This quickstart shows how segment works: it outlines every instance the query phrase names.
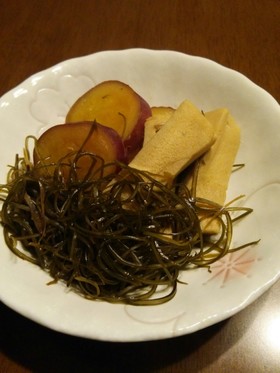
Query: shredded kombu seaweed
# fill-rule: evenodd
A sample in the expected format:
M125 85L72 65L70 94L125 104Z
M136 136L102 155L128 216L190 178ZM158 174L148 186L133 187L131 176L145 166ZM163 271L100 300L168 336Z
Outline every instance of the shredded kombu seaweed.
M79 151L73 161L67 163L67 157L51 167L54 171L50 174L45 162L33 164L26 145L23 158L16 156L15 164L10 170L6 184L1 186L1 221L4 231L5 241L14 254L39 266L50 274L53 283L61 280L70 288L87 298L138 305L150 305L163 303L173 298L176 292L180 271L203 266L208 266L229 252L240 248L231 249L233 219L231 215L232 211L239 212L238 219L252 211L248 208L223 207L212 202L198 199L185 187L180 184L164 185L157 181L149 174L129 167L123 164L117 164L121 172L107 175L103 172L109 165L102 164L97 171L95 167L80 181L78 177L77 160L83 157L91 157L93 164L97 161L96 155ZM204 236L201 231L199 217L200 213L219 220L221 228L219 235L212 237ZM63 178L65 167L69 170L67 179Z

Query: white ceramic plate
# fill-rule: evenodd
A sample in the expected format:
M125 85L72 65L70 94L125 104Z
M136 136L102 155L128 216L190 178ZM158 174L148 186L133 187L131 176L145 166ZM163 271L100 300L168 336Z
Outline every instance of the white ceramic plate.
M108 51L66 61L31 77L1 98L0 105L1 138L0 157L0 182L5 182L7 164L13 164L15 153L22 151L25 136L29 134L39 135L49 126L63 121L70 106L78 96L97 83L110 79L118 79L129 84L152 105L176 106L187 97L204 111L227 106L242 128L242 142L237 161L247 164L245 168L233 174L227 199L246 193L243 204L254 208L254 213L237 225L234 231L234 245L261 238L261 242L257 246L229 255L213 265L211 274L205 268L186 272L183 277L189 285L180 285L176 297L168 303L152 307L136 307L88 301L68 290L63 285L45 286L50 278L42 270L13 256L4 243L2 232L0 238L0 299L7 305L28 318L55 330L78 336L107 341L137 341L167 338L193 332L230 317L251 303L280 277L280 234L279 225L280 175L279 171L280 127L280 111L278 103L266 92L239 73L206 59L169 51L155 51L139 49L119 51Z

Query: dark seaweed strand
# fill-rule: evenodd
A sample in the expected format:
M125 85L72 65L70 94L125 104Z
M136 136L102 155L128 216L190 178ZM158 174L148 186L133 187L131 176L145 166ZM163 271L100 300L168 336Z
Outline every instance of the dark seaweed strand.
M72 289L87 298L138 305L150 305L163 303L171 299L176 293L179 271L199 266L207 266L229 252L232 235L232 224L229 209L225 208L219 211L216 205L209 201L200 201L192 197L187 189L175 185L167 187L155 180L151 175L120 164L121 172L103 177L103 168L111 165L102 165L97 178L87 174L84 180L79 181L75 174L76 170L75 163L67 164L66 157L57 164L53 175L39 172L43 165L33 166L27 150L23 158L16 157L15 165L10 170L7 184L0 186L2 204L1 213L1 220L7 245L16 255L37 265L49 272L54 282L62 280ZM203 209L219 218L221 223L221 234L213 243L205 241L201 231L197 212ZM61 174L61 166L70 168L71 179L65 181ZM92 154L79 152L75 159L85 156L92 157L93 164L97 158Z

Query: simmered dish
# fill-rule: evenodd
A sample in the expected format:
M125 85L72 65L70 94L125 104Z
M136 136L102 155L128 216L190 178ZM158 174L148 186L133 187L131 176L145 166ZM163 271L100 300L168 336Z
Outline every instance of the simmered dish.
M129 86L119 81L105 81L87 92L73 104L66 116L66 123L54 125L37 139L31 135L25 139L24 155L16 155L14 166L9 169L6 183L1 186L1 220L7 245L17 256L39 266L51 275L49 285L61 280L70 288L88 299L139 305L150 305L162 303L174 298L181 272L196 267L208 267L229 252L241 249L256 242L245 243L240 247L231 247L234 222L251 212L250 208L234 206L234 201L226 202L226 192L231 174L234 164L240 141L239 127L227 109L218 109L205 113L188 100L183 101L177 108L152 107Z

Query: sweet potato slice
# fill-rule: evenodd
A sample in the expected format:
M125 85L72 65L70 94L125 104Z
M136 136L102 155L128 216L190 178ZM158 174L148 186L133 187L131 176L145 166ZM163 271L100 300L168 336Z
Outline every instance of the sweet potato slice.
M151 116L151 110L149 104L141 97L129 86L123 82L111 80L113 81L105 81L97 85L88 91L75 102L70 109L66 117L66 123L70 123L82 121L91 121L95 120L103 125L113 128L122 137L128 158L132 159L142 146L144 135L144 124L147 118Z
M124 148L122 140L115 130L101 125L96 122L81 122L70 125L61 124L53 126L41 135L37 142L34 152L34 164L37 165L42 173L52 175L58 163L61 163L60 172L66 180L70 174L70 166L75 160L78 179L83 179L90 171L92 176L96 172L95 178L102 176L98 171L103 163L107 164L117 160L121 161L125 161ZM106 174L116 171L116 167L113 163L111 167L107 167L102 171ZM91 154L81 156L82 152L87 152ZM93 158L92 154L96 155ZM77 153L79 156L77 159Z
M152 116L147 119L145 123L144 141L143 145L145 145L162 127L167 121L173 113L175 109L168 107L160 106L162 107L151 107Z

